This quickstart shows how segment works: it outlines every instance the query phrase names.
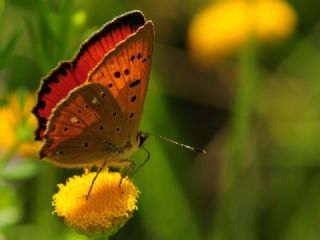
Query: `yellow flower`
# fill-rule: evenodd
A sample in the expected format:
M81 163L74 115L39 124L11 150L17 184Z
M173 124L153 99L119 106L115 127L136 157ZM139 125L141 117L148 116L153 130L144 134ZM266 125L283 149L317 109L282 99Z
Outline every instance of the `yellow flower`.
M108 172L107 170L100 173L94 184L88 200L85 198L91 185L93 179L96 174L95 172L86 172L81 176L75 176L69 179L65 185L61 184L58 185L59 191L53 197L53 201L52 203L55 208L54 213L61 217L63 217L66 223L78 231L88 236L94 236L96 237L101 235L108 236L116 232L132 215L137 208L136 204L139 193L138 189L127 177L123 179L120 188L119 183L122 176L118 173Z
M203 63L209 62L213 59L227 55L238 49L242 46L249 40L253 38L263 41L283 40L292 34L296 26L297 18L295 11L286 1L282 0L225 0L214 2L194 17L190 25L189 32L189 44L191 52L196 59Z
M31 95L23 95L19 96L16 94L12 94L8 99L8 105L0 107L0 117L1 121L0 128L1 135L0 142L0 149L3 151L10 151L15 147L18 149L14 149L17 153L23 156L35 156L38 154L41 144L41 143L34 141L33 132L37 125L36 120L31 113L32 108L35 103L35 98Z

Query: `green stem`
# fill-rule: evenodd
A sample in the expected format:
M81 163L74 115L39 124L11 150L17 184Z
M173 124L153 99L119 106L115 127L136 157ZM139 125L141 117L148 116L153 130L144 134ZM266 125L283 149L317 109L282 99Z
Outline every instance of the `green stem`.
M257 60L256 45L254 41L250 41L244 49L241 55L240 77L236 91L231 123L230 142L230 156L232 160L235 165L234 172L235 175L241 171L241 163L247 156L247 150L249 146L249 140L251 120L258 76L257 75L258 71Z
M35 222L42 228L37 228L37 230L34 234L33 239L39 240L46 236L46 239L50 240L56 239L55 235L58 228L56 216L52 215L51 208L52 196L56 188L57 181L57 171L56 167L52 166L47 163L41 163L41 170L37 178L36 185L35 204L36 208L34 212Z
M240 76L235 95L229 135L229 141L227 144L228 163L225 172L228 182L224 187L225 191L221 197L218 211L215 216L213 229L211 234L212 239L222 239L251 240L256 239L256 234L254 231L257 202L257 198L259 189L259 173L258 168L253 160L255 150L250 137L250 130L252 123L251 119L255 100L255 96L257 88L258 72L256 45L254 41L250 41L244 49L240 57Z
M252 124L251 117L252 119L253 108L257 85L258 75L258 71L256 45L255 41L250 41L244 49L241 55L241 59L240 76L237 88L236 87L235 103L232 117L231 126L229 151L232 169L231 170L231 187L229 190L229 198L230 206L228 206L231 220L231 232L233 239L247 239L245 240L255 239L254 226L254 221L256 202L256 193L258 189L258 179L257 168L255 164L251 164L254 150L252 143L250 131Z

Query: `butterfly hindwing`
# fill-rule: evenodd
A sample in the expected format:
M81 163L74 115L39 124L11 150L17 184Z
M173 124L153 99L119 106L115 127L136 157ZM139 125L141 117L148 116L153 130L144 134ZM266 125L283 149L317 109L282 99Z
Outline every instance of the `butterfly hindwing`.
M116 100L104 86L94 83L89 83L81 86L72 91L67 98L58 104L49 120L48 128L44 136L45 142L40 152L41 157L63 167L81 167L93 165L105 160L112 160L116 155L118 150L126 146L129 140L129 125L127 119Z
M135 139L137 135L142 112L143 108L144 100L148 84L150 73L151 63L154 41L154 30L152 22L148 21L145 25L139 28L136 33L127 38L124 42L120 43L116 48L106 55L102 62L90 73L87 81L103 84L111 93L114 97L128 120L130 131L130 139Z

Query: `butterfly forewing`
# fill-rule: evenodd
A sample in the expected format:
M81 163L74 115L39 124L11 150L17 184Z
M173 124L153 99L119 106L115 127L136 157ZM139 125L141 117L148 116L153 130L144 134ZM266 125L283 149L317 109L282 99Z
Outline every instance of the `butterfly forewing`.
M132 142L136 138L143 108L144 100L148 84L150 73L151 63L154 41L154 30L152 22L148 21L144 26L140 27L135 34L131 35L128 39L120 44L104 58L102 62L89 74L88 82L100 83L110 90L110 92L116 100L125 116L128 121L130 132L129 137Z
M105 87L99 84L92 83L88 83L72 91L68 97L57 106L49 120L49 125L44 137L45 143L41 150L41 157L61 166L68 167L76 167L91 166L105 160L112 160L117 157L118 152L128 144L129 126L127 119L116 100Z
M144 25L145 21L143 14L138 11L132 11L117 18L103 26L99 31L95 33L85 42L83 44L73 60L59 64L48 76L43 79L42 84L38 93L38 97L37 104L33 111L38 120L38 128L36 132L36 140L40 140L42 138L47 126L47 122L55 106L63 99L67 97L70 91L84 83L87 78L89 72L103 59L106 54L115 48L115 46L132 34L140 27Z

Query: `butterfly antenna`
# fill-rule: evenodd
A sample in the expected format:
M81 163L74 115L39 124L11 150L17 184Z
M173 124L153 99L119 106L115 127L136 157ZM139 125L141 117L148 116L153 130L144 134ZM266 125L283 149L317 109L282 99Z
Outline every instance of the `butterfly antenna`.
M145 133L148 135L153 136L159 139L164 140L168 142L172 143L181 147L183 147L192 151L198 152L204 154L206 154L206 151L202 149L198 148L188 145L181 143L164 136L156 134L157 133Z

